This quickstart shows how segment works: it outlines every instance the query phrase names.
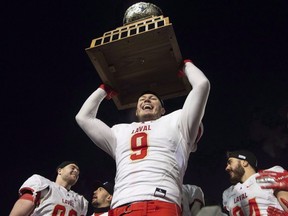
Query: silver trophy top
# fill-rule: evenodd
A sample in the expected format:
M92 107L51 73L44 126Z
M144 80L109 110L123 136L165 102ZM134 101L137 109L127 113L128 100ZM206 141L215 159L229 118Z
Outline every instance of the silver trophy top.
M143 2L138 2L129 7L126 11L124 15L123 21L123 25L126 25L139 20L147 18L153 16L159 16L163 15L162 10L157 6L151 3Z

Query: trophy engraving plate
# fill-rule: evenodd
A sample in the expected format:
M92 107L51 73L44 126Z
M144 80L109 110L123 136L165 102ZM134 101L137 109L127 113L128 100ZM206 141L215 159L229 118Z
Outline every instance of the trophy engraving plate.
M112 98L119 110L135 107L139 95L144 91L149 90L157 92L163 100L185 95L192 89L186 77L179 78L177 74L179 67L182 62L182 57L172 25L169 21L169 17L157 16L152 17L117 28L115 30L107 32L101 37L92 40L90 47L85 50L88 55L100 77L104 83L109 85L117 91L118 95Z

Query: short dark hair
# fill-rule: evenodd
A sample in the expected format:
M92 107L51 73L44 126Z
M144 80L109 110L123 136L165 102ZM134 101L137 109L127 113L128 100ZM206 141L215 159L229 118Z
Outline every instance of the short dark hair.
M139 98L145 94L152 94L156 96L160 102L162 107L164 108L164 103L160 96L155 92L150 90L147 90L143 92L139 95Z

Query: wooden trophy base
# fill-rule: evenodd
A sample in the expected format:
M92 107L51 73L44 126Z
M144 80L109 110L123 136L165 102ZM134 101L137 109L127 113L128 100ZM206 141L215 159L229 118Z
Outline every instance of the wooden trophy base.
M115 89L119 94L113 98L116 105L119 110L135 107L139 96L143 92L147 90L155 91L163 100L177 97L187 95L191 88L186 77L180 79L177 75L179 67L182 62L182 57L172 25L167 17L157 16L129 24L118 28L112 31L105 33L102 37L92 40L90 47L86 49L88 55L100 77L104 83L109 85Z

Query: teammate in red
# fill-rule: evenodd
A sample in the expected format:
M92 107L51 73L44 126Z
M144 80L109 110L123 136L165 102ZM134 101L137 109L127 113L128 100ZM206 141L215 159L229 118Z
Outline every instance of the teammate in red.
M261 170L263 171L259 171L259 176L256 178L258 183L265 183L260 187L263 189L271 189L279 191L284 190L284 191L288 191L288 171L284 170L283 172L276 172L265 170ZM283 211L271 206L267 208L267 211L269 216L277 215L282 216L280 215L287 216L288 216L288 212ZM281 200L284 205L288 208L288 203L287 199L282 198Z
M255 156L252 152L244 150L227 152L227 163L226 170L230 176L230 180L233 185L227 189L223 193L223 207L228 211L230 215L236 216L247 215L253 215L258 216L263 215L267 215L267 211L269 206L282 210L286 210L287 208L281 200L288 198L288 192L284 191L278 191L271 189L262 189L260 183L256 180L260 173L257 173L257 160ZM282 167L278 166L274 166L266 171L274 171L281 172L285 170Z
M57 168L57 175L56 180L57 181L53 182L39 175L35 174L28 178L19 189L19 198L14 205L10 213L10 216L29 216L44 215L81 216L85 216L87 212L88 208L88 201L82 196L71 190L71 186L75 185L78 180L80 171L78 166L76 162L70 161L63 161Z
M186 99L182 109L178 110L166 115L162 101L156 93L148 91L139 97L137 105L136 112L139 122L117 124L112 127L107 126L104 122L97 118L97 114L100 103L105 97L109 99L113 93L110 88L103 84L89 96L76 116L76 120L79 125L95 144L116 160L116 172L114 192L110 211L116 216L123 215L128 212L130 216L143 215L153 216L156 215L174 216L181 215L181 198L182 184L190 153L196 151L197 147L196 141L198 136L202 133L201 121L203 117L210 89L210 84L206 76L189 60L185 60L182 72L187 76L192 88Z

